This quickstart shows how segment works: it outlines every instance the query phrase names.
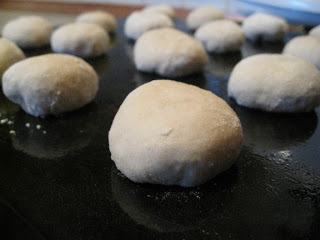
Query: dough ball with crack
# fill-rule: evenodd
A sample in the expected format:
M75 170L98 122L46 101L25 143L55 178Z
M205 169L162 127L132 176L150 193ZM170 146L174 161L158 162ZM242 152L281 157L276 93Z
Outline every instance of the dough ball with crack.
M64 25L59 28L53 32L51 39L51 46L54 52L59 53L64 53L73 55L78 56L84 58L96 57L104 54L110 45L110 38L107 32L101 27L95 24L89 23L73 23Z
M81 14L76 18L76 22L85 23L89 23L96 24L100 26L110 33L115 32L116 28L117 25L115 16L107 12L101 11L92 11L88 12L85 12Z
M202 71L208 60L208 58L205 50L201 43L192 37L180 31L169 28L163 28L161 29L151 30L141 36L136 43L134 47L134 61L137 69L144 72L156 73L163 76L174 77L179 77Z
M38 16L22 16L6 23L2 30L2 37L10 40L17 44L20 47L25 49L30 48L38 48L49 44L52 31L52 26L50 22L43 18Z
M231 74L228 84L228 95L236 100L238 104L246 107L258 109L271 112L306 112L311 111L320 104L320 73L314 65L302 59L293 56L277 54L259 54L241 60L235 67Z
M194 30L198 28L202 25L208 22L216 20L225 18L225 17L224 13L220 10L214 7L200 7L190 12L186 20L187 27L192 30Z
M13 65L3 74L3 91L7 98L21 106L24 111L34 116L45 116L50 114L55 115L65 112L77 109L92 101L96 94L98 89L98 76L92 67L83 60L77 57L63 54L48 54L39 56L28 58Z
M111 154L111 158L122 173L134 182L170 185L178 185L186 187L197 186L211 179L218 174L228 169L234 162L241 150L243 137L240 121L236 114L225 101L210 92L188 84L167 80L157 80L145 84L134 90L128 95L120 107L113 121L109 134L109 146Z

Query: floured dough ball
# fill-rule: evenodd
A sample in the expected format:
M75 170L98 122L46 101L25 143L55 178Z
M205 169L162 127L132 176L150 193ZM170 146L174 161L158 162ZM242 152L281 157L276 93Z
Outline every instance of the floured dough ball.
M13 65L3 74L3 92L10 100L18 104L28 113L34 116L43 116L51 114L56 115L67 111L71 111L79 108L92 101L96 94L98 89L98 77L93 68L80 58L63 54L49 54L40 56L28 58Z
M138 70L145 72L154 72L162 76L175 77L183 76L202 71L203 68L208 61L208 58L205 50L201 43L190 36L180 31L169 28L163 28L161 29L152 30L144 34L139 38L134 47L134 62Z
M187 17L186 22L189 29L194 30L206 23L214 20L221 19L225 18L225 17L224 13L220 10L214 7L201 7L191 11Z
M174 8L170 7L172 6L166 5L150 5L152 6L148 6L143 9L143 11L160 13L165 15L171 18L174 18L176 14Z
M101 27L95 24L85 23L73 23L62 26L53 32L51 39L51 46L53 51L57 53L63 53L70 54L85 58L94 57L104 54L108 48L110 44L110 38L107 32Z
M313 37L315 37L319 39L320 39L320 25L319 25L315 27L310 30L309 35Z
M320 68L320 39L314 37L308 36L300 36L294 38L285 45L283 52L284 54L288 54L294 56L304 59L310 62L315 65L319 70Z
M259 54L244 59L237 64L231 74L228 84L228 95L234 98L238 104L247 107L273 112L305 112L310 111L317 107L320 103L320 73L314 65L302 59L293 56L276 54Z
M0 38L0 86L3 73L13 64L25 58L25 56L24 54L18 46L12 42L6 39L2 38Z
M242 26L243 29L247 38L252 41L260 41L258 40L267 41L272 41L270 42L278 41L282 41L285 37L288 31L288 25L284 19L271 15L262 13L258 13L250 16L245 19Z
M111 14L107 12L101 11L92 11L88 12L85 12L81 14L76 18L76 22L87 23L97 24L103 28L108 32L115 32L117 24L116 22L116 18Z
M207 23L198 28L195 34L195 38L202 42L205 47L207 51L217 53L222 53L234 51L238 51L241 47L245 40L245 36L243 30L237 24L230 20L218 20L211 22Z
M126 20L124 28L125 35L129 38L135 40L139 38L142 34L150 30L159 28L168 27L174 27L174 24L171 19L167 16L163 14L154 12L142 11L140 12L133 12Z
M227 169L233 164L241 149L243 136L240 122L238 117L225 101L210 92L188 84L167 80L156 80L143 85L136 89L128 95L120 107L113 121L109 134L109 146L111 154L111 158L122 173L134 182L145 183L151 183L189 187L200 185Z
M52 31L52 26L50 22L43 18L38 16L22 16L10 21L6 24L2 30L2 37L8 39L12 41L22 48L36 48L44 46L49 44L50 38Z

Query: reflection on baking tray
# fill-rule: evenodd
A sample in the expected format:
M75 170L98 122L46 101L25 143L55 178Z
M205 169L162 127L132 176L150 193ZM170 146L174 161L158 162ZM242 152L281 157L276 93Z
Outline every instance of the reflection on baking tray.
M282 42L258 42L254 43L247 40L246 40L241 49L242 57L245 58L256 54L267 53L277 53L282 52L283 46L284 48L284 43Z
M11 134L12 144L15 149L36 157L50 159L58 158L79 150L85 147L90 143L91 139L95 134L97 130L96 125L96 119L94 112L96 107L94 103L92 103L87 106L71 113L67 113L62 116L50 117L43 119L35 118L21 111L17 112L14 117L13 126L14 134Z
M223 214L222 205L228 205L232 199L232 189L237 180L237 167L233 166L228 170L207 183L198 187L192 188L170 187L158 185L146 184L137 184L129 180L116 169L114 164L111 170L111 182L113 197L122 209L125 212L138 224L143 225L159 232L182 232L200 228L203 221L210 219L214 220L219 214Z
M209 61L207 65L206 66L205 71L220 77L225 77L230 74L236 64L241 60L242 56L241 57L241 52L231 52L233 53L219 54L210 54L208 55L209 59Z
M270 113L237 107L236 106L235 110L240 118L244 133L245 139L245 145L249 145L261 150L271 150L286 149L290 147L296 146L307 141L313 134L317 126L318 119L316 114L313 110L313 112L297 114L284 114Z

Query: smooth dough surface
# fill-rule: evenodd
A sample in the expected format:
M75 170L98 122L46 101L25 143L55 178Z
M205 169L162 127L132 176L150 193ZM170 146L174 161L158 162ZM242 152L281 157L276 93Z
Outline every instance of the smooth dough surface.
M26 59L12 65L3 75L3 92L10 100L18 104L28 113L34 116L56 115L67 111L71 111L79 108L90 102L95 96L98 89L98 76L92 67L80 58L64 54L48 54Z
M172 19L174 18L176 14L174 8L168 5L152 5L144 8L143 11L151 12L155 12L163 14L171 18Z
M127 37L131 39L136 40L144 33L150 30L159 28L168 27L174 27L174 24L171 19L167 16L163 14L155 12L143 11L139 11L141 12L134 12L126 19L124 28L124 32Z
M288 31L288 25L284 19L272 15L261 13L256 13L246 18L243 23L242 27L244 31L247 38L252 41L260 41L258 40L267 41L282 41L285 37Z
M315 65L319 70L320 68L320 37L319 39L311 36L298 36L289 41L285 46L283 52L284 54L288 54L294 56L304 59L310 62Z
M146 72L154 72L162 76L175 77L183 76L202 71L203 68L207 62L208 58L205 50L201 43L187 34L177 30L169 28L161 28L163 29L150 30L139 38L134 47L134 62L138 70Z
M243 30L237 24L230 20L217 20L201 25L203 26L199 27L195 33L195 38L202 42L205 47L207 51L211 52L220 53L235 51L238 51L241 47L245 40L245 36Z
M320 73L314 65L302 59L293 56L277 54L259 54L241 60L235 67L230 77L228 84L228 95L234 98L238 104L247 107L273 112L307 112L312 110L318 106L320 102Z
M0 38L0 86L2 81L1 81L3 73L13 64L25 58L25 56L24 54L18 46L12 42L6 39L2 38Z
M44 46L49 44L50 38L52 31L52 26L50 22L43 18L38 16L22 16L6 23L2 31L2 37L8 39L12 41L22 48L35 48Z
M132 181L142 183L152 183L168 185L177 185L188 187L199 185L207 181L227 169L233 164L241 149L243 136L240 121L238 117L225 101L210 92L188 84L167 80L156 80L143 85L131 92L126 98L120 107L113 121L109 134L109 146L111 153L111 157L120 171Z
M309 35L313 37L315 37L319 39L320 39L320 25L319 25L315 27L310 30Z
M189 13L186 20L186 23L189 29L194 30L206 23L212 21L225 18L225 17L224 13L220 10L214 7L202 7L194 10Z
M101 11L91 11L89 12L85 12L81 14L76 18L76 22L86 23L90 23L97 24L103 28L108 32L115 32L117 25L115 16L107 12Z
M73 23L62 26L53 32L51 39L51 46L54 52L59 53L63 53L70 54L85 58L95 57L104 54L108 48L110 44L110 38L107 32L101 27L95 24L87 23Z

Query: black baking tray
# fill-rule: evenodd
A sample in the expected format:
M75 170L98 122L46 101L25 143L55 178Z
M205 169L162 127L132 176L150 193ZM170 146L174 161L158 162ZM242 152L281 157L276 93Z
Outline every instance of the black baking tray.
M226 86L232 68L244 57L263 52L281 52L284 44L254 44L246 42L241 52L221 55L209 55L210 61L204 73L181 78L175 80L193 84L211 91L227 101L239 116L243 127L245 137L242 152L234 165L228 170L207 183L195 188L186 188L134 183L123 176L116 168L110 157L108 146L108 132L115 114L127 94L142 84L163 77L139 72L135 69L132 58L133 42L127 40L123 34L124 19L119 19L117 32L113 37L113 45L105 55L98 58L87 60L96 70L100 77L100 88L97 96L93 102L79 110L56 117L36 118L27 114L0 94L0 110L2 123L0 129L0 239L189 239L320 239L320 130L319 125L320 107L310 113L294 114L276 114L252 110L238 106L235 102L227 97ZM43 49L25 51L27 57L52 52L48 47ZM183 19L176 20L176 24L179 29L187 31ZM291 32L286 41L301 32Z

